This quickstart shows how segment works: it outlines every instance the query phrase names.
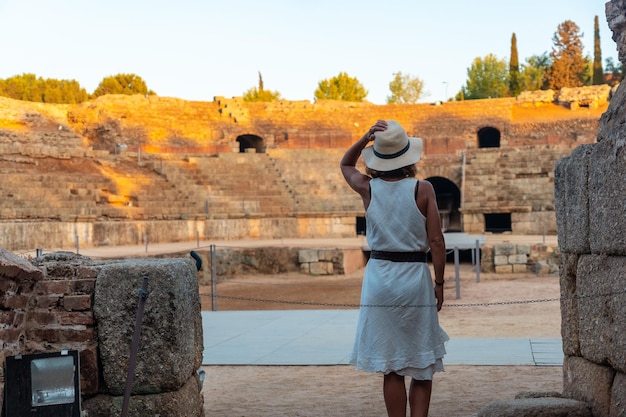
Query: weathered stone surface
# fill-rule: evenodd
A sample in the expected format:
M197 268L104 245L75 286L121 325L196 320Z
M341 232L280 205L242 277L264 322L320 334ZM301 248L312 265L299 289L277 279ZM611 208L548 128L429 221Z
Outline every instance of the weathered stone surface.
M519 94L516 98L517 102L524 103L530 103L535 105L539 105L553 102L555 98L555 90L537 90L535 91L524 91Z
M501 243L499 244L495 244L494 247L494 254L495 256L504 255L508 256L510 255L514 255L516 252L516 247L514 244L510 243Z
M580 352L579 331L578 299L576 296L576 276L578 265L579 255L568 253L561 254L560 281L561 309L561 330L563 350L566 355L577 356L581 356Z
M497 266L502 265L506 265L509 263L508 260L508 256L506 255L498 255L493 257L493 265Z
M546 398L529 398L509 400L501 400L495 401L482 408L477 415L479 417L592 417L591 411L586 403L570 399L545 397Z
M180 417L204 417L203 398L200 394L201 388L197 376L194 375L188 378L180 389L176 391L157 394L131 396L129 402L128 417L153 417L157 416ZM89 417L115 417L120 416L124 397L120 396L99 395L82 401L82 409L87 412Z
M584 401L590 405L594 416L608 416L611 402L611 388L615 373L610 367L595 364L583 358L565 355L563 371L564 375L564 397Z
M626 286L626 257L618 256L585 255L580 258L578 266L576 287L577 287L580 345L582 356L595 363L610 363L615 369L626 372L626 316L625 290Z
M133 335L139 300L139 293L144 276L148 277L150 291L145 302L133 387L133 394L148 394L178 390L200 365L202 346L202 337L199 293L196 267L192 259L152 259L128 260L105 265L98 276L94 296L94 312L98 325L98 337L103 376L106 385L112 395L121 395L124 390L129 365L130 347Z
M314 249L303 249L299 251L298 256L298 261L301 263L317 262L321 259L319 259L318 250Z
M618 59L622 64L626 64L626 20L624 17L624 11L626 8L623 0L611 0L605 3L605 12L608 25L613 34L612 39L616 42L618 51L619 52Z
M298 253L300 249L292 248L269 248L219 249L216 252L216 273L218 277L227 277L239 274L252 273L275 273L294 272L299 270ZM205 270L210 271L211 265L208 261ZM203 254L208 252L196 251L200 254Z
M618 138L611 136L594 145L589 160L589 245L592 253L604 253L614 255L626 255L626 223L624 213L626 205L626 138L622 137ZM626 106L626 101L622 104Z
M31 285L43 278L43 272L25 259L17 255L2 248L0 248L0 278L6 278L14 280L22 284L19 285Z
M523 254L516 254L514 255L509 255L508 258L508 263L513 264L526 264L527 262L527 255Z
M527 255L531 254L531 245L529 244L516 244L516 253L518 254L522 254Z
M558 161L555 168L555 192L556 220L559 245L561 252L583 253L589 253L589 211L588 207L589 191L588 181L589 159L594 145L581 145L576 148L569 157L563 158Z
M622 417L626 416L626 374L618 372L615 377L613 381L613 386L611 396L610 417Z

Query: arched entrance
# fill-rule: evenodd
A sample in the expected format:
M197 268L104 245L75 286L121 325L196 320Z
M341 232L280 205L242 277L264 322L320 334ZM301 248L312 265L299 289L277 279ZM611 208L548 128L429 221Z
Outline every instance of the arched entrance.
M485 127L480 129L477 133L478 143L478 148L496 148L500 147L501 134L499 130L493 127Z
M265 144L263 139L259 136L251 134L245 134L237 137L236 141L239 142L239 152L242 153L247 152L247 149L255 149L257 153L265 153Z
M459 210L461 201L460 196L460 191L456 184L449 180L443 177L431 177L426 179L433 185L437 198L437 202L441 218L442 228L444 232L462 232L462 227L461 214Z

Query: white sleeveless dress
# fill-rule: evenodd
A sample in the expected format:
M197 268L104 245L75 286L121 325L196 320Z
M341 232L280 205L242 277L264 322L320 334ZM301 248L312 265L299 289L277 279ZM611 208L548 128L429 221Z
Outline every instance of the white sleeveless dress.
M366 266L361 293L361 305L354 345L349 361L360 371L386 373L393 372L420 380L431 380L435 372L444 370L442 361L448 336L439 324L431 272L427 263L417 262L396 262L370 258ZM414 178L408 178L393 182L388 182L381 179L370 180L371 201L366 213L366 237L370 249L381 251L425 251L429 249L426 230L426 218L418 209L415 199L415 187L418 181Z

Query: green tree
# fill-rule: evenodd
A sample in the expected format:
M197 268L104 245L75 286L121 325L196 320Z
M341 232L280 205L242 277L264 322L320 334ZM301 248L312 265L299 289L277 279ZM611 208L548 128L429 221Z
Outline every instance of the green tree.
M0 80L0 95L11 98L21 100L37 102L71 104L78 103L88 100L88 95L85 89L81 87L77 81L73 80L44 79L33 74L25 73L11 77L4 80Z
M579 30L579 28L573 21L567 20L559 25L557 31L554 35L553 40L554 45L550 54L552 60L552 64L547 73L547 82L548 88L558 90L564 87L579 87L585 85L588 79L588 62L583 56L583 47L581 39L582 35Z
M93 97L97 97L108 94L122 94L129 95L140 94L145 95L147 94L154 95L155 93L147 88L145 81L140 77L134 74L120 74L103 78L96 89L93 93Z
M526 59L526 63L522 66L520 76L520 91L532 91L544 89L547 89L547 85L545 80L545 76L551 64L551 61L546 51L541 55L534 55Z
M477 99L507 97L508 93L508 77L507 64L504 60L498 59L494 54L490 54L482 58L475 58L470 68L467 69L468 78L465 85L457 96L457 99Z
M389 88L392 94L386 98L387 104L399 104L404 103L411 104L416 103L419 99L428 95L423 89L424 87L424 82L417 77L413 77L408 74L403 74L400 72L396 72L393 79L389 84Z
M602 66L601 46L599 28L599 22L597 14L594 19L594 55L593 68L592 85L599 85L605 83L604 74Z
M278 91L272 91L264 89L263 81L261 73L259 71L259 86L250 88L245 92L243 96L243 100L247 102L270 102L280 100L281 96Z
M350 76L346 72L341 72L336 76L329 79L325 79L319 82L317 88L314 93L316 100L336 100L356 102L360 102L366 97L368 93L358 79Z
M518 54L516 36L513 32L511 40L511 51L509 65L509 91L512 96L517 96L521 91L520 74L520 70Z

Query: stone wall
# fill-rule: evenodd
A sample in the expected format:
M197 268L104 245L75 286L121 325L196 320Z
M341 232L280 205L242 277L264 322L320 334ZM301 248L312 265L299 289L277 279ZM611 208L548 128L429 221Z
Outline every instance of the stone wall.
M564 395L590 404L594 417L616 417L626 415L626 310L626 216L626 139L626 88L622 84L617 90L606 113L601 118L597 143L577 147L571 155L562 159L556 164L555 189L559 246L562 253L560 275L562 299L561 306L564 359ZM619 24L623 25L626 8L623 1L607 2L607 17L614 6L619 9ZM618 32L613 39L621 39Z
M158 415L199 417L204 415L199 376L196 371L201 366L203 346L197 271L191 259L156 259L148 260L96 261L66 252L50 253L28 261L0 248L0 361L8 356L75 350L79 350L82 408L92 417L106 417L119 416L129 367L130 348L143 276L149 277L149 293L146 298L129 411L129 416L143 417ZM2 406L5 380L3 372L0 377L0 409Z
M532 272L538 275L555 274L559 272L560 257L559 248L543 244L516 244L508 242L494 244L493 246L485 245L481 247L481 272L495 272L500 274L517 273L525 273Z

